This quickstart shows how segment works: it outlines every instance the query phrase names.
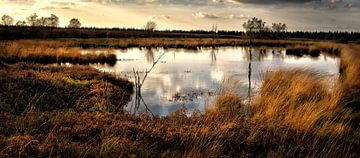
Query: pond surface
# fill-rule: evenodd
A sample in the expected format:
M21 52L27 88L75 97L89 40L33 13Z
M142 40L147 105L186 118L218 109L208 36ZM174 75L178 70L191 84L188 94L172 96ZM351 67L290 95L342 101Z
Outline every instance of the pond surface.
M134 75L133 71L139 71L141 78L145 75L145 71L150 69L161 54L164 54L154 68L148 75L141 90L142 97L153 114L163 116L170 114L180 108L185 107L191 112L196 109L203 113L206 106L210 106L216 96L217 92L225 87L230 88L243 96L248 96L250 84L251 96L258 91L262 81L265 72L281 69L291 69L295 68L308 69L323 74L334 77L338 76L340 62L338 58L327 56L322 54L315 56L298 56L286 55L286 48L269 48L263 49L257 48L253 48L250 57L249 48L245 47L222 47L220 48L206 48L198 50L172 49L143 49L135 48L124 50L113 50L119 60L114 66L104 65L92 65L96 68L123 77L127 77L134 82ZM135 98L127 105L127 110L133 113L134 111ZM141 113L146 111L145 106L140 106L136 113Z

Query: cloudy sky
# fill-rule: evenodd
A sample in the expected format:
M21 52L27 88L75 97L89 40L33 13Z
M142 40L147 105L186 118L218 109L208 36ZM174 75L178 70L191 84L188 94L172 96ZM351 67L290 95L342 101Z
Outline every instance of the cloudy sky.
M0 15L6 14L12 16L16 20L23 20L31 14L36 12L40 16L49 16L53 13L59 17L61 26L66 26L69 20L74 17L79 19L84 26L109 27L123 27L140 28L149 20L156 21L160 29L211 29L213 24L217 24L219 29L236 30L243 30L242 25L249 17L257 17L264 20L269 24L276 22L283 22L287 24L290 31L300 30L305 31L360 31L360 0L0 0Z

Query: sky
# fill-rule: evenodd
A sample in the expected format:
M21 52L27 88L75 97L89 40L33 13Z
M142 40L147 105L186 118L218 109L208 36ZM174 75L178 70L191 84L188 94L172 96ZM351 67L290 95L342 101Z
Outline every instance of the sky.
M4 14L10 15L15 21L24 20L32 13L36 13L40 16L49 16L52 14L58 15L60 22L60 26L67 26L71 18L78 18L83 26L96 27L144 28L143 27L147 21L155 21L158 25L158 29L163 30L168 29L195 30L199 29L210 30L213 25L217 25L219 30L235 30L244 31L242 24L250 18L255 17L262 19L269 25L281 22L287 24L289 31L360 31L360 0L0 0L0 17Z

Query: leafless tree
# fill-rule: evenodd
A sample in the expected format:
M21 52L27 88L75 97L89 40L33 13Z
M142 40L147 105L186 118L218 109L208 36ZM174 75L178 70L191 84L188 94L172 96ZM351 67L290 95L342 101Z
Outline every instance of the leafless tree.
M42 17L36 20L36 26L46 26L46 25L47 21L46 23L47 19L43 17Z
M71 19L69 23L68 28L80 28L81 27L81 23L80 22L77 18L72 18L74 19Z
M255 17L252 17L254 18L248 20L248 21L243 24L244 29L248 32L262 32L269 31L269 29L265 24L267 23L262 20Z
M213 38L214 41L217 37L218 32L218 28L217 24L213 25L212 26L212 30L211 30Z
M34 13L32 14L28 17L26 19L29 26L38 26L38 18L37 20L38 16L36 13Z
M47 25L51 27L58 27L59 25L59 19L56 15L52 14L50 15L52 16L48 17L48 20Z
M287 29L287 27L285 23L273 23L272 26L272 31L276 32L280 32L288 30Z
M156 22L152 21L148 21L144 27L145 30L152 32L156 30L157 28L157 26Z
M11 25L13 25L14 21L14 20L11 16L7 15L3 15L1 19L2 22L1 23L6 26Z
M58 27L59 23L59 18L55 15L53 14L52 13L50 17L42 17L38 19L36 19L36 25L34 26L50 27Z

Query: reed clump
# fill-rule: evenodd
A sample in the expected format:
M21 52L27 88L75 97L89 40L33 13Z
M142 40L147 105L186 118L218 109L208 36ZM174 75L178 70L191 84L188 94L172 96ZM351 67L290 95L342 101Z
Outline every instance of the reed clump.
M328 86L324 81L322 77L310 72L298 70L282 70L267 74L258 97L256 98L252 108L254 117L252 118L275 124L279 124L282 123L289 126L295 130L299 130L307 132L313 132L317 133L328 132L340 132L336 129L338 125L344 127L344 130L349 129L348 125L351 118L350 114L352 110L347 108L340 104L341 96L337 90L330 91Z

